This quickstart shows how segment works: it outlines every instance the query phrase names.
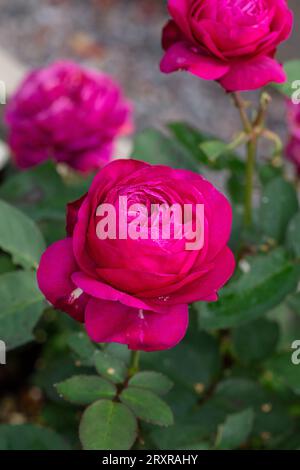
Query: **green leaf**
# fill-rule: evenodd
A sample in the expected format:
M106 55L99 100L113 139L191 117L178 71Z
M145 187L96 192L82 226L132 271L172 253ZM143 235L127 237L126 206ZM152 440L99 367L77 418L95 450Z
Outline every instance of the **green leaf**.
M280 395L275 393L264 387L257 381L237 377L224 380L219 383L215 392L205 405L210 407L216 416L219 412L219 419L223 416L219 424L225 421L226 415L239 412L251 407L255 413L253 428L251 435L257 437L261 442L261 433L271 433L271 435L280 435L283 429L288 430L292 427L293 422L289 413L288 405ZM203 421L203 418L196 413L193 414L193 418ZM290 395L287 400L291 401ZM250 371L244 369L245 372Z
M100 400L89 406L83 414L80 425L79 432L80 439L84 449L89 450L129 450L135 442L137 435L137 423L133 414L125 405L107 400Z
M48 161L37 166L15 174L4 181L0 188L0 197L23 211L35 220L48 219L65 222L65 208L67 203L80 197L86 192L89 186L90 178L84 180L80 180L74 184L66 185L58 173L55 165L52 161Z
M164 135L160 132L154 129L147 129L136 135L135 140L133 154L132 158L148 162L152 164L162 164L177 168L184 168L196 171L198 170L198 166L190 156L172 140Z
M279 338L279 327L277 323L263 318L260 318L248 324L236 328L233 332L233 345L238 359L245 363L250 363L253 361L259 361L264 359L272 354L276 348Z
M217 438L216 444L216 448L225 450L228 449L235 449L241 446L246 441L250 434L253 426L254 414L252 409L246 409L246 410L228 416L224 424L220 426Z
M295 393L300 394L300 369L299 365L294 365L292 361L292 357L293 349L289 352L280 353L270 359L266 363L266 368L274 374L278 378L293 390Z
M237 412L249 407L256 408L269 401L267 394L260 384L249 379L245 378L234 377L221 381L217 387L213 397L215 407L218 405L222 407L227 413Z
M264 236L279 242L284 240L286 230L289 222L299 208L297 193L293 185L279 177L270 181L263 190L259 215L260 217L259 221L261 230Z
M77 375L55 385L58 392L64 399L73 403L83 405L92 403L101 398L114 398L116 394L116 387L111 383L97 376L87 375Z
M111 355L106 352L100 350L95 352L94 357L95 366L98 373L111 381L115 383L122 383L125 379L127 375L127 367L125 363L120 359L115 356Z
M192 450L197 448L197 446L202 446L205 438L206 434L205 430L201 423L197 424L184 424L180 423L168 428L159 428L154 430L150 435L152 440L157 448L161 450L188 449Z
M297 314L300 315L300 292L298 292L293 294L288 297L287 302L288 306Z
M235 277L220 293L219 301L214 303L206 304L199 303L195 304L199 311L199 316L200 326L206 329L235 327L253 320L267 312L282 302L289 293L295 291L298 280L298 272L297 267L290 262L283 249L279 248L266 255L258 255L245 258L243 270L239 269Z
M8 350L24 344L33 340L32 331L43 312L45 306L43 301L43 297L37 286L35 273L26 271L16 271L0 275L0 297L1 301L0 318L0 337L6 344Z
M272 83L272 86L285 95L292 98L292 94L295 92L296 88L292 86L293 82L295 81L299 81L300 79L300 60L291 60L284 63L284 68L287 75L287 80L286 82L282 84L278 84ZM297 88L299 89L299 83Z
M145 389L130 386L122 391L119 399L130 408L138 418L144 421L162 426L170 426L173 422L173 415L171 410L167 404L152 392Z
M117 343L110 343L105 346L105 352L112 356L115 356L121 360L128 366L130 365L131 357L131 352L126 345L121 344Z
M0 226L0 246L2 250L11 254L15 263L25 267L23 268L37 267L42 253L45 249L45 244L41 233L35 223L19 210L3 201L0 199L0 218L2 222Z
M185 339L176 347L162 352L156 352L142 355L143 364L148 367L152 367L166 375L176 382L176 387L172 390L171 394L175 394L179 384L195 393L195 389L200 388L207 388L214 382L220 371L221 359L217 341L212 336L205 332L195 330L195 337L191 338L187 335Z
M292 219L289 224L287 230L286 239L286 243L287 247L292 254L297 258L300 258L300 212L298 212Z
M164 375L160 373L152 371L144 371L136 374L129 380L129 385L135 386L147 389L159 395L163 395L169 392L173 385L173 383Z
M0 449L3 450L70 450L69 446L61 436L49 429L31 424L15 425L10 425L2 424L0 427Z
M15 266L13 263L11 256L5 253L1 253L0 258L0 274L5 274L3 273L11 272L15 270Z
M258 171L259 177L261 182L264 186L271 182L274 178L282 177L282 167L278 167L274 166L269 162L262 164L258 166Z
M230 168L233 172L244 168L245 164L239 158L229 147L228 144L213 136L198 130L188 124L181 122L173 122L167 125L173 135L189 155L199 163L206 166L211 169L216 170Z
M82 365L94 365L94 354L97 350L97 349L88 337L86 333L82 332L77 332L69 335L68 340L68 344L71 349L79 358Z

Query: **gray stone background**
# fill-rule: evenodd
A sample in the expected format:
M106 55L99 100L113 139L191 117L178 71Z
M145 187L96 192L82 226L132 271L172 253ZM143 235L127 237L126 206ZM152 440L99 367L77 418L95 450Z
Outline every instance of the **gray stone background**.
M158 66L161 55L160 39L162 27L167 18L166 0L0 0L0 66L2 54L18 62L19 72L14 67L12 73L22 76L23 71L21 64L28 68L43 65L57 58L70 58L98 68L110 73L117 78L135 105L137 129L142 129L149 126L161 126L165 121L183 119L191 122L206 131L212 131L226 139L230 139L239 123L236 112L230 105L229 97L215 83L202 81L186 73L178 73L166 76L160 73ZM299 0L290 0L289 4L295 13L295 25L293 37L280 48L279 55L282 60L300 57L300 4ZM275 93L270 115L270 125L284 136L284 103ZM5 65L0 73L5 72Z

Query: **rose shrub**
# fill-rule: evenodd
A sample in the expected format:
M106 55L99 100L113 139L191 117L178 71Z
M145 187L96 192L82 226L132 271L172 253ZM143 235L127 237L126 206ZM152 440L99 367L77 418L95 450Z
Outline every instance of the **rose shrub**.
M271 82L281 83L285 81L285 74L282 67L274 58L277 46L289 37L292 27L293 17L285 0L169 0L168 5L170 14L173 19L168 22L163 31L162 44L166 52L161 62L161 71L167 73L179 70L186 70L202 79L217 80L227 91L250 90L259 88Z
M131 112L131 104L123 97L120 87L108 76L98 72L86 69L74 63L67 61L61 61L41 69L32 71L25 79L10 101L6 109L6 121L9 127L9 142L16 165L22 169L33 166L50 158L67 164L73 168L82 172L92 171L102 166L109 161L113 151L116 137L132 131Z
M97 174L87 194L80 199L68 205L67 218L67 238L51 245L42 256L37 276L40 289L54 306L68 313L74 318L84 323L89 336L96 342L116 342L127 344L132 350L159 350L173 347L184 337L188 323L188 304L199 300L208 302L217 300L217 292L232 275L234 268L233 254L227 246L231 228L231 207L226 198L201 176L185 170L177 170L164 166L153 166L136 160L116 160L105 167ZM185 239L156 240L150 239L111 239L101 240L96 236L97 217L96 212L99 205L107 202L118 207L119 196L127 196L128 204L137 203L148 205L154 203L204 204L205 218L204 227L204 246L201 250L185 251Z
M300 173L300 105L294 104L291 100L287 100L287 120L289 135L289 140L286 147L286 155L293 163L299 175Z

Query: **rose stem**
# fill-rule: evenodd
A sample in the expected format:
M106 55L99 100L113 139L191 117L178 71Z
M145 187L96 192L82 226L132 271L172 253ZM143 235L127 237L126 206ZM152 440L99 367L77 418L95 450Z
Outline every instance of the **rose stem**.
M253 126L251 122L248 117L247 113L245 109L245 103L238 92L233 92L233 98L234 102L240 114L244 129L245 133L249 135L249 140L247 144L246 177L245 193L244 208L244 225L247 227L252 224L252 210L253 188L255 165L256 152L257 144L257 138L254 132Z
M255 168L256 150L257 144L255 135L247 144L247 152L246 175L245 197L244 216L244 225L247 227L252 224L252 207L253 189L253 185Z
M131 362L129 370L129 376L132 376L139 371L139 359L140 355L139 351L132 351L131 356Z

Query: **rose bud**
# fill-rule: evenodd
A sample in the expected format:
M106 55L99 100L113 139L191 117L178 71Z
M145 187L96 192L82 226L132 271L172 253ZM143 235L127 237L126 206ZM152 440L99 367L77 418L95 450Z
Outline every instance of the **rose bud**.
M67 238L51 245L42 256L37 275L39 287L50 303L85 324L88 335L96 342L115 342L125 344L131 349L150 351L166 349L174 346L184 337L188 324L188 304L197 301L216 302L218 290L226 283L233 273L235 264L233 255L227 245L230 234L232 219L231 207L227 199L209 182L197 174L164 166L153 166L136 160L115 160L104 167L95 177L87 194L67 207ZM167 227L160 216L156 226L158 212L152 210L158 206L182 208L182 214L188 208L189 218L176 217L176 211L169 214L169 234L164 233ZM109 224L104 212L110 213L112 208L119 216L114 219L109 237L101 237L100 228ZM194 232L198 208L203 208L201 223ZM139 215L139 232L136 226L136 206L146 208ZM197 236L201 232L201 243L192 243L191 232ZM139 237L132 237L137 232Z
M81 172L88 172L100 168L109 161L112 155L116 138L132 131L131 112L131 106L122 94L120 87L108 76L98 72L86 69L74 63L66 61L61 61L44 68L32 71L24 80L8 104L5 117L9 128L9 143L16 165L23 169L36 165L50 158L58 162L62 162Z
M172 18L166 25L163 31L162 43L165 53L160 66L162 72L169 73L179 70L185 70L203 79L210 80L217 80L228 92L257 89L271 82L283 83L286 77L282 67L274 58L277 46L289 37L292 29L293 16L287 5L286 0L168 0L168 6L169 12Z

